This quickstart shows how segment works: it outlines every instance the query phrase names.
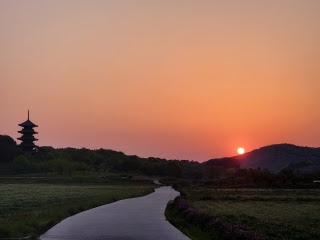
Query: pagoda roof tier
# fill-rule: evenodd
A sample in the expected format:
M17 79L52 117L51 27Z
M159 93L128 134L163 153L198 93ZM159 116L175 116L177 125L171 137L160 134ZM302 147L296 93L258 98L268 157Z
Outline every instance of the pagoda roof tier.
M37 127L39 126L33 123L29 120L28 120L20 124L17 124L22 127Z
M27 143L23 142L19 145L22 147L35 147L37 146L33 143Z
M20 143L20 146L34 146L36 145L32 142L24 142Z
M22 123L17 125L24 127L37 127L39 126L33 123L29 120L29 109L28 111L28 117L27 121L26 121Z
M16 139L23 141L28 140L37 141L39 140L33 137L35 136L26 136L24 135L19 138Z
M38 132L36 132L32 129L23 129L19 131L18 132L18 133L25 134L38 134Z

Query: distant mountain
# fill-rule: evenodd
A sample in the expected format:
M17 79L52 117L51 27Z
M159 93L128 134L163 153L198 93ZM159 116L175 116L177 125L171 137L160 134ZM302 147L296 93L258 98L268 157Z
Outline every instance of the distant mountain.
M236 156L229 158L216 159L212 159L206 162L206 164L211 165L216 165L221 166L221 161L222 162L226 161L222 166L224 165L236 167L240 165L241 168L256 168L260 167L262 169L266 168L274 172L281 170L282 168L289 167L295 169L299 169L303 171L313 171L320 168L320 148L316 148L296 146L291 144L276 144L274 145L266 146L241 155Z

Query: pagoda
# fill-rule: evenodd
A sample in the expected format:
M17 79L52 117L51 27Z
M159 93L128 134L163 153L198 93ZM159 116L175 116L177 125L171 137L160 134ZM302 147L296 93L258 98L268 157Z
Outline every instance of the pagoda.
M21 149L26 152L33 152L36 146L33 142L39 140L37 139L32 135L37 134L39 133L37 132L35 132L33 128L38 126L33 123L29 120L29 109L28 112L28 120L18 125L24 128L20 131L17 132L22 134L22 136L17 139L22 141L20 144Z

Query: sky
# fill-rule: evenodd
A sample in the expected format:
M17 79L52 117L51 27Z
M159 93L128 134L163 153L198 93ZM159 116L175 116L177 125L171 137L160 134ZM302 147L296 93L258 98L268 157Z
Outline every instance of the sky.
M238 146L248 151L270 144L290 143L302 146L320 147L320 66L320 1L314 0L249 0L194 1L184 0L120 0L108 1L90 0L48 1L36 0L22 1L0 0L0 134L5 134L17 139L20 128L18 124L26 120L29 108L31 121L39 125L37 138L39 146L102 148L117 150L132 155L203 161L214 158L236 155Z

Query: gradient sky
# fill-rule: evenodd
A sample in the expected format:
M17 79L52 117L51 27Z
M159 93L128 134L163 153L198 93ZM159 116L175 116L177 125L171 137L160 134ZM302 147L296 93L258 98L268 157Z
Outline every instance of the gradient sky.
M146 157L150 156L203 161L211 158L236 155L236 149L241 146L248 151L267 145L279 143L290 143L298 145L320 147L320 1L307 0L223 1L150 0L78 1L26 1L0 0L0 133L18 138L18 124L26 120L28 107L31 112L31 120L39 126L39 146L105 148Z

